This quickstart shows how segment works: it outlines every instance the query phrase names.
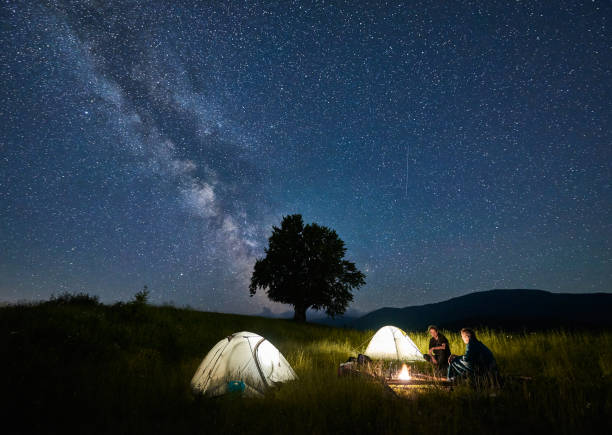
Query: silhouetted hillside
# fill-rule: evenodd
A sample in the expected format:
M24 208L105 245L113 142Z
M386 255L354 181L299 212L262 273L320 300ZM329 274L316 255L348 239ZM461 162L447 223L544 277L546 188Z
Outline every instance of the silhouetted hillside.
M333 318L326 316L324 317L313 317L308 319L308 322L316 324L319 324L337 328L353 328L353 326L361 317L349 316L337 316Z
M383 308L372 312L354 321L351 326L358 329L376 329L387 324L391 324L406 330L417 330L426 328L431 323L443 328L455 329L467 326L485 326L509 330L526 329L545 329L562 327L581 328L603 327L612 328L612 293L572 294L553 293L540 290L516 290L493 290L473 293L438 303L402 308Z

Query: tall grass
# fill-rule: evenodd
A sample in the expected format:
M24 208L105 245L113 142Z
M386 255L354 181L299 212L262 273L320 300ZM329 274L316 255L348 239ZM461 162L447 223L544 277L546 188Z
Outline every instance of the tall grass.
M542 431L569 433L612 430L612 333L604 331L588 332L557 331L517 334L485 330L476 331L480 339L492 350L507 381L499 390L475 390L465 386L452 391L436 390L414 393L407 399L397 398L380 384L360 379L337 377L337 366L351 355L363 352L374 331L354 331L254 317L200 312L175 308L128 304L113 306L72 301L28 306L13 306L0 309L0 333L3 352L0 374L5 427L16 427L13 433L141 433L389 433L516 433ZM215 399L197 398L190 392L189 381L208 350L222 338L243 329L264 335L283 353L300 378L258 399L244 399L231 395ZM462 354L465 348L457 331L443 331L449 339L453 353ZM408 333L421 350L426 351L430 336L423 330ZM513 376L531 376L533 381L525 382Z

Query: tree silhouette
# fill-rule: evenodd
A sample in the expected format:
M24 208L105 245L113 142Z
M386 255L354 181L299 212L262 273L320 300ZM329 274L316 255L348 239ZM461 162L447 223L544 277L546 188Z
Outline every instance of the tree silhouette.
M301 214L284 216L280 228L274 226L265 257L256 261L249 290L252 297L259 287L264 290L271 301L294 305L294 320L302 322L306 321L306 312L309 307L316 310L324 309L330 317L345 313L348 303L353 300L352 290L365 284L365 275L357 269L353 263L343 259L346 251L344 243L334 230L314 223L304 226Z

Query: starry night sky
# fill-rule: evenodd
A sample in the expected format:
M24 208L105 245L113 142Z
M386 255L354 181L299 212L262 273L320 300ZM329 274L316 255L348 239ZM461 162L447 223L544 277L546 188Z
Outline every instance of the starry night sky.
M146 283L154 303L172 302L206 310L243 313L282 312L292 307L269 303L263 294L248 298L248 283L255 259L262 256L272 227L288 214L301 213L306 221L332 227L347 244L347 258L366 274L367 285L357 291L351 308L362 312L382 307L428 303L490 288L537 288L559 292L612 291L612 39L610 35L611 1L555 1L470 2L250 1L212 2L155 1L4 1L1 6L0 99L0 301L47 299L53 293L85 291L107 301L128 300Z

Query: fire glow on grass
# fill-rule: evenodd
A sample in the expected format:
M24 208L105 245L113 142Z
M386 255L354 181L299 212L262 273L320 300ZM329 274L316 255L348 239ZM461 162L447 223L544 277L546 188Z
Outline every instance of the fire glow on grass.
M403 364L401 369L398 375L398 379L400 380L404 380L406 381L411 379L411 377L406 364Z

